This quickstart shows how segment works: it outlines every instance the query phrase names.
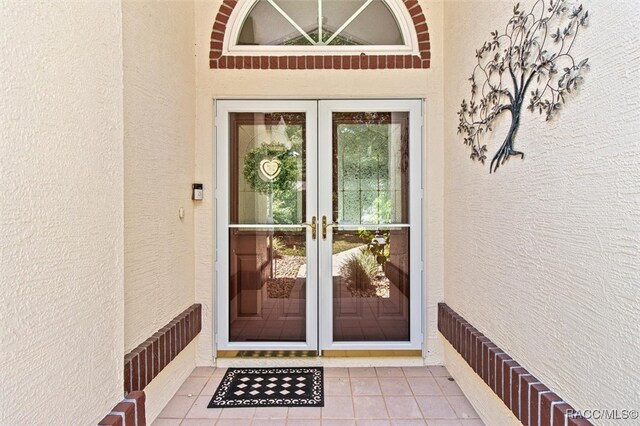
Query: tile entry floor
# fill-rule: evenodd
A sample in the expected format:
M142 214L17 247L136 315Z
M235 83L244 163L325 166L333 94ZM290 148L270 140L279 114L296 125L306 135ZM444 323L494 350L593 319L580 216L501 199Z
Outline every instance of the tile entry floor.
M226 368L196 368L179 389L151 426L250 425L373 425L477 426L484 425L456 383L452 380L443 366L429 367L357 368L324 368L325 404L324 408L304 407L235 408L207 409L208 405L225 372Z

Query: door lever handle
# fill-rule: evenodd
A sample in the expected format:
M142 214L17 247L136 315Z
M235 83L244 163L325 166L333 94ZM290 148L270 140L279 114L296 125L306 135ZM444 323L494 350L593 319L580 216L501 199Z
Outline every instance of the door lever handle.
M327 229L330 227L339 225L337 222L333 221L329 224L327 224L327 219L325 215L323 215L322 220L322 239L325 240L326 240L327 234Z
M301 222L302 227L303 226L307 226L311 228L312 238L312 240L316 240L317 232L317 221L316 216L312 216L312 220L311 223Z

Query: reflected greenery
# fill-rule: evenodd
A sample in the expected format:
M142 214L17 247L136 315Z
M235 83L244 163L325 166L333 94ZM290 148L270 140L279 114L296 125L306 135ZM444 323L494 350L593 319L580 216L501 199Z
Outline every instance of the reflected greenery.
M337 128L338 144L336 148L338 156L337 160L338 174L338 198L341 221L348 223L390 223L392 219L391 185L390 166L390 149L395 149L390 142L390 113L364 113L356 114L350 113L343 117L341 113L335 113L334 118L338 123Z
M302 190L305 178L303 138L303 125L286 125L285 134L291 143L290 148L278 142L260 144L247 153L244 159L243 169L244 177L252 189L271 198L271 216L274 224L289 224L300 223L303 217L302 206ZM270 160L279 160L282 169L274 179L266 179L260 171L260 162L265 159ZM287 114L278 114L273 115L281 117L287 122Z

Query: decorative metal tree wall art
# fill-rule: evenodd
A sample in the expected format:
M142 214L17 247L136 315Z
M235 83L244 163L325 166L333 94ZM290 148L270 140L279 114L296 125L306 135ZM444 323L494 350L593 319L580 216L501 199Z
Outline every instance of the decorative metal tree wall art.
M471 99L463 100L459 112L458 133L464 135L464 144L470 147L472 160L485 164L487 148L482 142L483 136L492 131L496 120L507 110L511 117L511 124L503 142L490 163L490 173L494 172L512 156L518 156L524 160L524 153L514 149L514 143L521 121L522 107L528 99L528 110L546 115L546 120L550 120L565 102L568 94L577 89L583 80L582 74L588 69L588 58L578 61L570 53L581 28L587 25L588 13L583 7L568 0L537 0L529 11L521 10L519 3L514 7L512 16L502 33L497 30L491 33L492 38L476 51L477 64L471 76Z

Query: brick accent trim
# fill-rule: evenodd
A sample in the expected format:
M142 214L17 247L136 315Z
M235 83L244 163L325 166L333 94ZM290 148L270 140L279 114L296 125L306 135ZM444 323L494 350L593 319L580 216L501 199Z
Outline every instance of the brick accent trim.
M219 10L212 28L210 43L210 69L284 69L288 70L339 69L426 69L430 68L430 38L427 23L421 7L417 0L402 0L409 13L415 28L419 50L419 55L367 55L363 53L357 55L319 56L315 55L295 56L235 56L222 54L224 36L229 18L239 0L224 0Z
M124 357L124 386L125 394L135 391L142 390L189 344L201 330L201 304L194 304L179 315L148 339L137 347Z
M438 329L464 359L467 363L483 380L525 426L549 426L553 425L574 426L585 426L593 424L584 418L572 418L567 412L576 412L573 408L531 374L497 346L444 303L438 303Z
M110 413L101 420L97 426L146 426L145 400L146 398L144 392L140 391L136 391L128 394L123 401L117 404Z

